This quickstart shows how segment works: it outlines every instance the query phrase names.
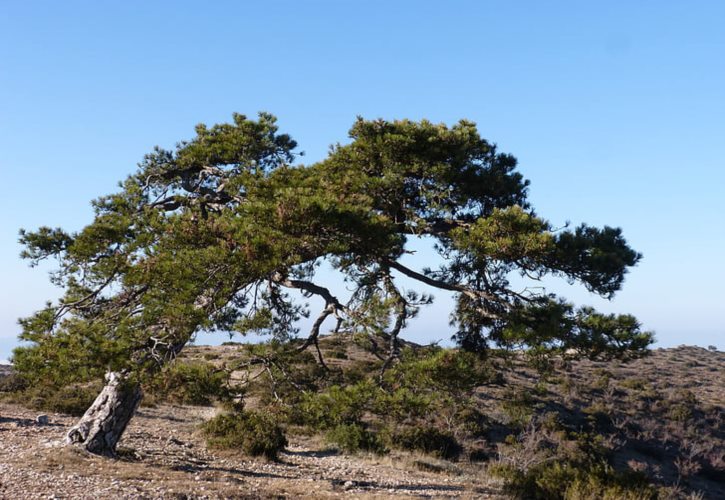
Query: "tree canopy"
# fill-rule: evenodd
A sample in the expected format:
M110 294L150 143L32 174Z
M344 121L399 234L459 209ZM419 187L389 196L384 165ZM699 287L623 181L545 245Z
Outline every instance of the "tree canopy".
M516 159L479 136L475 123L463 120L450 127L425 121L356 120L350 131L350 143L332 147L326 159L306 166L298 163L297 143L279 130L274 116L262 112L256 120L235 113L232 123L196 127L196 135L170 150L158 148L147 155L116 193L93 200L95 219L76 234L48 227L21 234L25 257L33 264L54 256L59 264L50 279L65 291L62 298L22 321L22 339L31 343L15 351L15 363L34 367L38 377L61 370L79 377L108 369L152 370L175 356L192 337L203 331L264 332L284 341L297 335L297 320L311 312L316 317L301 349L315 344L324 322L333 318L335 330L381 333L391 339L390 360L395 356L397 337L417 310L433 300L427 293L403 290L395 281L401 274L420 283L422 292L439 288L454 293L457 302L450 319L456 328L455 338L462 348L482 352L490 345L521 346L556 352L572 348L591 357L631 356L642 353L653 339L631 315L602 315L588 307L579 308L534 286L521 290L510 283L514 275L533 282L551 275L582 284L590 291L609 298L621 288L627 270L642 257L628 246L619 228L582 226L558 229L537 214L526 199L529 183L517 170ZM422 236L433 242L443 264L435 269L413 269L400 263L409 239ZM317 280L316 272L324 261L340 272L352 286L351 296L343 301ZM322 297L325 306L319 311L308 311L291 291Z

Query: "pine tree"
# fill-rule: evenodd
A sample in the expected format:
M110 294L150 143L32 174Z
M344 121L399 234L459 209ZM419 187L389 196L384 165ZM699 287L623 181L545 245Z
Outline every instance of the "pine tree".
M523 346L550 353L573 349L591 357L639 356L653 340L632 316L602 315L589 308L577 308L535 287L517 291L509 280L517 273L529 281L553 275L581 283L589 290L609 298L621 287L627 270L642 257L628 246L619 229L582 226L557 230L536 214L527 200L528 182L516 170L517 160L480 137L474 123L463 120L451 127L424 122L357 119L350 131L350 144L333 146L326 160L307 166L297 163L296 143L287 135L279 133L274 116L262 113L255 121L235 113L233 123L196 127L195 138L178 143L173 150L155 149L120 186L120 192L94 200L95 219L78 233L44 227L32 232L20 231L25 256L32 264L54 256L60 265L50 278L66 291L61 300L20 321L27 346L15 350L14 362L30 378L70 381L107 373L108 386L67 438L93 452L110 455L140 400L139 383L177 356L188 342L203 331L263 332L283 341L295 337L297 320L308 312L292 291L322 297L324 304L300 348L316 347L323 322L333 317L336 330L378 332L390 340L386 367L397 358L397 337L419 308L432 302L429 294L402 291L395 278L402 275L419 282L422 288L444 289L456 295L456 308L451 314L461 348L483 352L491 345ZM412 269L400 263L408 241L419 236L433 242L443 264L437 269ZM315 275L322 261L331 265L354 287L349 300L339 300Z

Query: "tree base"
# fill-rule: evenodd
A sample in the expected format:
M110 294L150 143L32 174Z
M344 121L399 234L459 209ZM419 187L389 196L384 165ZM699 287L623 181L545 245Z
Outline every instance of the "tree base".
M116 457L116 446L138 406L142 398L142 391L138 384L130 381L127 375L119 372L110 372L105 375L107 383L94 402L75 426L68 433L65 440L66 444L78 446L91 453L112 457Z

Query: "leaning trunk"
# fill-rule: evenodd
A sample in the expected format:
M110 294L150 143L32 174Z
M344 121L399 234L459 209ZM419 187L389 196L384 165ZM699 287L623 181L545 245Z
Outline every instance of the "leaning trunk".
M127 375L117 372L110 372L105 375L107 383L94 402L77 424L69 431L66 437L66 443L77 445L92 453L108 456L115 456L117 444L141 401L142 393L139 384L130 380Z
M139 383L132 380L126 372L108 372L105 377L107 382L95 401L80 420L66 435L66 444L77 445L92 453L113 457L116 453L116 446L141 401L142 393ZM188 341L195 328L190 328L186 335L180 334L175 335L159 326L150 337L148 351L138 353L138 364L143 364L150 357L156 361L155 368L160 369L168 362L176 358ZM194 309L198 310L215 306L208 293L199 295L194 304Z

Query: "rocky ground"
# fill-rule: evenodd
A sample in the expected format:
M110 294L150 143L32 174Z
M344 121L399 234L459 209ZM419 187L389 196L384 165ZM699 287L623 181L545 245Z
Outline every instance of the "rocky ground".
M453 462L396 450L384 455L344 455L331 450L320 438L288 433L289 445L276 463L207 449L198 425L216 414L217 408L163 404L141 408L122 440L119 459L99 458L59 444L76 417L49 413L47 423L38 422L39 411L27 409L21 394L0 403L0 499L49 498L387 498L504 498L502 482L486 473L486 462L469 463L465 457ZM638 470L671 493L661 498L725 499L725 352L684 346L653 351L651 356L628 363L581 361L544 378L515 361L505 372L506 384L482 386L476 390L475 402L490 421L484 449L489 461L500 460L507 453L526 453L526 448L506 446L506 439L513 430L505 424L514 415L534 413L539 421L553 414L561 423L556 429L586 429L597 423L596 431L612 450L613 463L622 470ZM368 355L353 344L330 338L324 340L329 365L341 368ZM188 359L225 364L243 354L243 345L189 348ZM0 366L0 378L7 374L7 367ZM572 443L566 440L557 444L564 448Z
M481 465L443 462L428 457L396 453L384 457L366 456L343 456L319 446L310 438L293 438L277 463L208 451L197 431L198 424L215 412L213 408L162 405L155 408L142 408L131 424L121 443L121 458L115 460L93 456L58 444L76 418L58 414L48 414L48 424L36 422L39 412L0 402L0 499L61 498L330 498L385 498L395 496L418 498L502 498L499 484L482 473Z

